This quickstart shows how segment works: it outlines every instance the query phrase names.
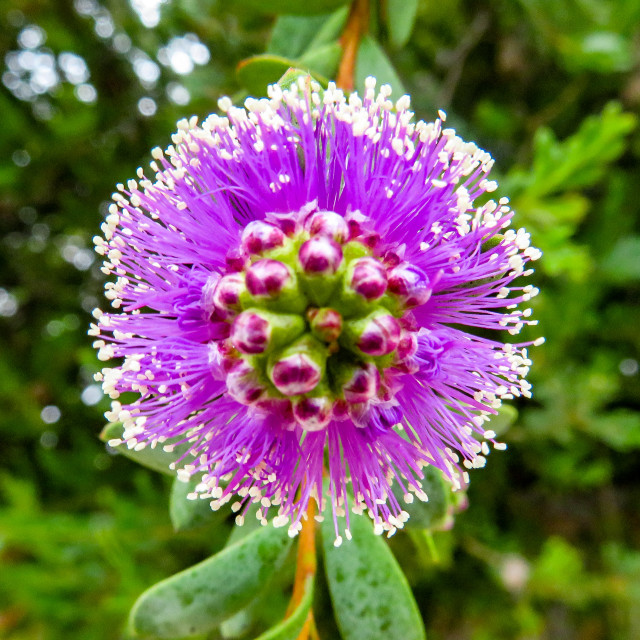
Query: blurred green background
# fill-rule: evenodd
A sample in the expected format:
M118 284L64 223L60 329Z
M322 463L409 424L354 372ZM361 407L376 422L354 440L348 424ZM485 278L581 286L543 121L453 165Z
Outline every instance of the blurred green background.
M468 510L458 516L453 530L434 533L435 554L418 538L399 533L391 545L408 576L426 622L428 637L435 640L549 639L630 640L640 637L640 384L640 134L635 115L640 105L640 0L387 0L372 4L370 35L361 46L356 77L375 71L384 79L400 78L419 117L433 120L439 107L448 111L450 125L494 154L501 195L509 195L517 212L516 226L526 226L545 255L533 280L544 292L532 302L547 344L533 351L534 400L518 406L519 416L504 436L510 451L491 455L486 469L472 473ZM259 57L235 72L241 60L270 51L328 77L335 74L340 52L337 40L349 9L338 0L315 3L339 8L332 15L278 18L267 9L283 2L192 0L5 0L0 5L0 593L0 637L16 640L103 640L119 638L129 607L148 585L203 558L222 546L232 525L219 519L175 534L167 512L169 481L104 448L98 438L107 406L92 375L100 368L85 332L93 308L101 304L102 275L91 247L115 184L133 176L153 146L167 146L177 118L210 113L223 93L241 98L279 76L281 62ZM315 605L324 640L332 638L331 607L322 589Z

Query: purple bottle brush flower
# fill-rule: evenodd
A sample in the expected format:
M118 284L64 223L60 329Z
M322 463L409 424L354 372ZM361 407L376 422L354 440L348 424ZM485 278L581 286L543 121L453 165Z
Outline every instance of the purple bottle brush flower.
M119 185L95 248L105 259L103 270L115 277L105 288L114 312L94 311L97 322L91 329L100 360L117 360L97 376L114 403L106 418L123 423L127 446L159 446L175 436L191 443L180 473L202 477L198 490L213 496L214 510L239 496L241 513L253 502L295 534L310 500L371 515L377 531L392 534L407 518L391 491L392 478L400 478L408 494L424 500L421 481L425 464L439 467L456 489L468 484L467 468L483 466L489 443L504 448L485 427L504 399L530 395L528 346L541 342L504 343L503 332L513 335L532 322L530 309L520 309L538 290L513 282L530 273L529 262L540 257L525 231L509 229L513 214L506 199L474 204L497 185L487 178L493 162L490 155L443 127L444 113L434 123L414 122L407 95L392 104L387 84L376 93L374 79L368 79L364 96L347 98L332 83L323 94L314 82L269 89L269 99L247 100L243 109L222 98L223 117L211 114L199 127L196 118L181 121L170 148L153 150L152 177ZM323 473L329 474L332 490L323 501ZM139 398L121 405L119 395L134 391Z

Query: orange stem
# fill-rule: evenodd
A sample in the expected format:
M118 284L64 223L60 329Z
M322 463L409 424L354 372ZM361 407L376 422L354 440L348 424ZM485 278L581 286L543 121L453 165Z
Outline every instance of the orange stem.
M315 576L317 565L315 542L316 527L315 512L315 501L310 499L307 507L306 518L302 520L302 528L299 534L296 570L294 581L292 597L286 612L285 619L293 613L304 597L305 586L309 578ZM311 611L298 640L307 640L313 618Z
M336 81L337 86L345 91L349 91L353 90L355 84L354 79L357 54L359 44L361 36L366 32L368 26L369 8L368 0L354 0L351 6L349 17L340 41L343 49L343 54L339 66Z
M315 514L315 504L314 500L309 500L306 513L307 518L302 520L302 528L299 534L296 571L294 581L292 597L286 612L285 619L293 613L304 597L305 587L309 578L314 578L317 567L317 562L315 544L316 525ZM308 640L315 629L315 624L313 618L313 612L309 611L306 621L297 640Z
M309 611L307 618L303 627L297 639L298 640L309 640L312 628L315 629L315 626L313 618L313 612Z

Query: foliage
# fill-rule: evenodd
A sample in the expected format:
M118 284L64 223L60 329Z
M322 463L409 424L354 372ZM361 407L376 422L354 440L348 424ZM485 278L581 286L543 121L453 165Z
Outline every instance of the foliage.
M401 583L393 592L418 638L417 605L429 638L503 639L572 637L620 640L639 636L640 570L637 469L640 445L639 388L640 200L637 196L640 139L634 114L640 105L640 3L636 0L406 1L370 2L369 33L360 42L356 68L356 88L370 72L410 92L417 116L432 120L438 107L448 110L448 122L496 156L501 188L544 253L536 279L543 293L532 302L547 344L533 352L534 401L523 405L509 430L510 409L500 416L510 452L491 455L486 469L473 473L468 497L433 499L434 511L415 514L427 529L406 527L387 543L371 538L378 564L360 567ZM144 590L200 562L215 563L236 548L249 548L262 535L235 528L229 512L211 513L201 501L184 500L193 489L134 463L98 439L107 406L91 376L100 368L83 330L100 300L102 275L90 249L115 184L130 177L154 145L166 146L177 119L195 112L202 117L214 109L218 96L259 94L291 65L307 69L324 82L338 72L350 3L338 0L279 2L200 0L148 3L115 0L45 3L11 0L0 8L2 65L0 151L0 457L0 635L11 640L112 640L124 634L128 613ZM366 608L366 592L355 602L337 594L336 566L358 572L355 524L353 554L324 535L326 557L314 588L308 585L294 614L282 622L290 595L292 557L266 590L219 612L209 638L295 638L313 602L320 638L362 637L363 629L348 621ZM141 618L146 595L134 610L133 623Z

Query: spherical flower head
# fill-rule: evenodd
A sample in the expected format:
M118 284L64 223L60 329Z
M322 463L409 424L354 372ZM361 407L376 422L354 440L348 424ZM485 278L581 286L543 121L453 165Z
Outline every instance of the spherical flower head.
M225 98L219 104L225 115L211 115L199 127L196 118L181 121L168 150L153 149L150 180L140 168L139 179L119 186L95 247L106 259L102 271L115 277L105 288L113 313L93 312L98 321L91 328L100 361L117 360L97 376L114 402L106 418L124 423L123 441L130 447L161 446L173 438L189 443L189 454L176 462L182 475L202 478L197 489L217 509L233 499L241 518L252 502L259 505L261 521L271 515L294 534L311 499L322 509L370 513L378 532L393 533L407 518L390 487L395 478L407 498L428 499L421 487L424 465L437 466L457 490L468 483L467 469L483 466L490 446L505 448L485 426L505 398L532 395L525 378L529 368L528 343L503 342L503 331L515 336L530 320L531 310L519 308L538 293L534 286L514 284L540 255L523 229L510 230L512 214L506 199L476 201L498 186L487 178L493 162L490 155L443 126L444 114L431 123L415 121L406 95L393 104L387 84L376 93L374 79L367 80L364 96L346 96L332 84L324 91L308 78L285 90L273 84L266 99L248 99L242 109ZM118 397L132 391L138 398L121 405ZM330 493L323 494L323 475L330 477Z

